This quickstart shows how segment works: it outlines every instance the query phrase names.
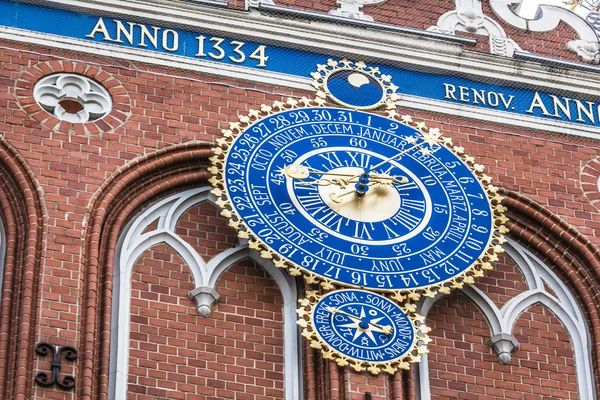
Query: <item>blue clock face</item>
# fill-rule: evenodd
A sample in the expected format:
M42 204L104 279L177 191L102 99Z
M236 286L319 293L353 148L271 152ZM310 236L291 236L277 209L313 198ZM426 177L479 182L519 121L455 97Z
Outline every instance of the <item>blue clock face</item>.
M344 356L363 361L382 364L402 359L413 348L416 337L415 328L405 312L395 303L382 296L362 290L350 289L331 292L322 297L313 309L311 317L314 330L323 343L333 350Z
M250 232L278 257L298 266L306 272L347 286L362 287L373 290L411 290L443 283L466 271L487 249L493 230L493 212L486 191L469 167L445 145L425 140L421 131L392 119L364 112L344 109L315 107L282 111L255 122L240 133L228 149L223 166L224 187L234 212L242 219Z

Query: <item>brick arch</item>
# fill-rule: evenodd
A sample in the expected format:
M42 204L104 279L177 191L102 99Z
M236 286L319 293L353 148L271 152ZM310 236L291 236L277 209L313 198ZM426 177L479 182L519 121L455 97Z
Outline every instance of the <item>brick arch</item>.
M571 226L547 209L530 199L511 190L504 190L505 199L503 203L508 209L507 215L510 221L505 224L510 231L509 236L514 239L538 257L553 269L569 287L576 297L585 314L593 336L592 359L595 371L600 370L600 249L589 240L575 228ZM600 381L599 376L594 377L596 389L600 391Z
M167 195L206 183L210 175L206 170L208 159L212 154L209 143L193 142L165 148L134 160L117 170L101 186L89 202L84 225L85 250L83 255L84 295L82 301L83 321L80 351L78 386L78 399L108 399L108 387L112 285L112 275L118 238L130 217L138 212L143 206Z
M38 287L46 233L44 221L46 215L42 191L36 176L25 160L11 144L0 135L0 216L3 220L7 245L5 254L4 275L2 286L0 321L0 398L23 399L31 399L34 346L37 323L37 305L39 293Z

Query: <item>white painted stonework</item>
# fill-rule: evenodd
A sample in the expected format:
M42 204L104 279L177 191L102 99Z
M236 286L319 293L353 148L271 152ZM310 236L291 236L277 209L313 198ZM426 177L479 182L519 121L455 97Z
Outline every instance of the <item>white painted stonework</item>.
M33 92L34 98L42 108L59 119L70 122L85 122L94 121L103 117L111 111L112 103L110 95L108 91L98 83L87 77L81 75L65 73L60 73L47 76L38 81L35 86ZM81 110L75 113L68 112L60 103L67 100L74 102L81 106Z
M303 21L273 17L255 8L244 14L221 8L189 4L189 9L180 9L165 1L158 5L142 1L123 2L116 0L45 0L58 6L66 4L91 12L120 15L125 11L134 18L145 20L157 20L194 31L211 30L217 25L224 35L236 35L242 32L250 39L260 41L266 37L275 42L300 47L308 51L327 52L331 54L352 54L357 59L370 59L380 62L401 64L410 69L436 70L440 73L454 73L458 70L476 80L498 80L510 85L533 85L551 90L587 93L600 90L600 82L589 72L570 69L566 72L531 60L500 59L483 53L464 51L464 46L459 43L440 40L427 40L409 33L396 33L347 25L320 23L307 24ZM116 46L106 43L86 41L0 26L0 39L86 53L175 69L298 89L312 92L311 77L304 78L281 73L212 62L207 60L182 57L174 55ZM568 123L564 121L532 117L411 96L403 96L398 105L446 114L462 115L472 118L540 129L555 133L600 138L600 127Z
M579 398L592 400L596 399L591 356L591 340L583 312L565 284L544 264L535 256L514 242L510 241L504 247L506 252L514 261L524 276L528 289L508 301L499 309L483 291L474 286L466 286L461 290L480 310L489 324L491 341L490 345L498 352L500 348L499 361L505 364L510 363L510 352L517 348L518 342L510 343L514 326L521 313L539 303L550 309L563 324L571 339L577 379ZM429 372L427 355L423 355L418 370L418 391L420 400L430 400ZM435 299L427 298L420 302L417 312L426 317L435 303L442 296L438 295Z
M215 288L220 277L230 266L246 258L250 258L262 266L274 280L281 291L284 303L283 307L284 351L284 386L286 395L285 400L297 400L302 398L298 333L296 318L297 294L296 281L286 273L261 257L256 251L250 250L245 243L224 251L206 262L198 252L175 232L178 220L190 207L205 201L215 202L215 198L210 192L212 186L187 191L168 197L149 208L129 223L119 239L115 260L113 284L113 299L111 329L111 341L109 383L109 398L115 400L125 400L127 393L127 381L129 361L130 311L131 297L131 277L133 268L137 260L145 251L158 244L164 243L176 251L189 268L194 280L196 289L190 292L190 297L197 302L199 314L209 318L211 308L218 297ZM159 220L156 229L146 231L150 225Z
M361 20L368 21L373 21L373 18L370 16L363 13L362 8L366 5L374 5L382 3L388 0L337 0L338 9L333 10L329 11L329 14L332 15Z
M545 5L541 5L539 17L535 19L526 19L516 14L511 7L520 4L522 0L489 0L489 4L496 16L506 23L523 30L537 32L548 32L557 28L560 22L566 23L577 33L579 39L571 41L567 44L567 49L577 54L584 62L596 64L600 61L598 38L594 29L580 16L573 12L562 7ZM456 9L442 15L439 19L436 26L431 27L427 30L453 34L457 31L461 31L488 36L490 40L490 53L512 58L516 49L522 51L516 42L508 37L498 22L483 14L481 0L456 0Z

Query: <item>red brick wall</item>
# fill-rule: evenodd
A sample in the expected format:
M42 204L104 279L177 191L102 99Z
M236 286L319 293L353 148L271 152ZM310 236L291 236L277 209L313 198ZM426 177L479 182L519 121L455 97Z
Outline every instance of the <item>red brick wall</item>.
M10 337L19 337L26 352L27 341L74 345L82 350L78 373L80 393L64 395L52 389L35 389L39 398L76 398L105 390L109 325L112 269L110 254L114 250L120 225L142 208L171 192L194 185L207 184L206 179L194 181L189 177L205 171L206 154L191 160L180 172L192 183L172 183L178 172L164 167L173 157L156 155L157 168L141 186L123 170L142 177L149 167L144 157L181 143L214 140L236 115L291 94L300 95L305 93L236 80L171 70L178 78L122 66L99 67L86 62L71 62L46 54L50 50L3 42L3 46L22 47L28 51L0 49L0 105L1 161L7 167L12 160L20 160L27 174L12 172L20 186L2 188L2 210L10 209L10 193L30 182L27 200L17 205L31 215L33 191L41 199L35 204L45 213L39 222L23 218L6 225L10 233L39 223L44 252L27 253L27 262L37 267L14 272L25 281L21 303L27 312L6 322L0 344L7 344ZM225 384L224 389L274 399L282 397L281 299L272 280L253 265L241 264L224 275L217 288L223 299L209 318L201 318L186 294L193 286L190 274L177 255L163 246L146 253L136 266L133 287L131 346L137 354L131 361L131 397L139 399L156 383L174 385L184 393L194 393L204 386L194 379L214 379ZM598 297L597 256L582 243L600 244L600 215L581 189L580 167L600 155L598 142L412 110L403 110L432 126L437 125L486 167L496 185L529 198L587 236L553 247L549 262L559 265L559 258L579 251L576 261L564 264L583 266L565 273L598 338L597 318L593 313ZM45 73L78 71L112 86L117 112L109 123L77 125L56 122L35 105L31 96L32 84ZM533 308L519 320L517 335L524 347L513 362L524 370L502 370L503 378L493 378L491 384L517 376L523 379L538 365L543 372L547 366L535 358L538 352L557 360L565 377L549 374L530 384L540 387L572 392L572 361L568 354L568 341L555 318L542 308ZM202 205L187 212L177 230L202 254L210 257L232 245L233 237L212 206ZM430 312L436 339L449 332L444 317L463 310L462 327L478 326L464 338L466 344L474 344L483 360L496 359L483 344L487 333L480 315L465 300L457 299L445 308ZM480 283L500 302L522 289L522 282L507 261ZM367 389L380 398L390 395L393 384L386 379L348 373L337 380L343 393L356 397ZM550 231L560 223L539 216L533 237L513 233L537 249L536 239L557 244L567 231ZM138 363L158 353L167 357L168 367L178 367L172 380L157 369L139 370ZM24 374L47 369L47 360L36 363L30 349L28 359L19 366ZM91 210L97 198L113 199L107 188L124 188L118 204L106 200L107 207ZM191 361L210 353L217 368L213 377L204 376L203 364ZM458 340L452 346L438 342L432 347L432 359L462 346ZM232 332L219 347L223 353L209 350L215 332ZM103 65L114 65L114 60L62 52L62 56L92 60ZM141 332L145 329L169 332L166 344ZM37 315L25 303L32 301L32 289L44 294L34 305ZM528 210L512 210L513 224L528 225L517 218ZM15 305L7 301L12 292L4 289L4 310ZM29 249L31 244L19 242L19 253ZM175 392L167 391L145 396L173 396ZM235 378L244 375L253 381L238 383ZM16 344L0 354L15 354ZM554 332L552 338L541 337L538 332ZM531 331L520 325L535 320ZM226 369L233 364L243 369L231 372ZM175 351L175 360L169 361L167 353ZM157 307L167 307L158 318ZM219 361L218 354L233 358ZM562 353L549 353L556 346ZM33 315L31 324L24 318Z
M509 365L503 365L498 362L495 354L488 344L490 329L482 314L463 294L452 294L437 302L428 315L428 323L433 329L430 335L434 341L430 344L429 365L432 400L454 399L501 400L508 399L555 400L578 399L575 375L575 363L569 337L564 327L549 309L541 305L534 306L522 314L517 321L513 333L520 343L520 349L513 353L513 357Z
M219 215L219 210L211 203L207 201L190 208L182 215L177 224L176 233L185 241L191 245L202 257L205 262L209 262L212 258L227 249L233 247L236 242L236 231L227 225L228 221Z
M437 25L438 19L445 13L456 9L455 0L436 1L430 0L422 0L418 2L407 0L388 0L381 4L366 6L362 9L365 14L373 18L377 22L424 30ZM484 15L499 23L505 31L507 37L514 40L524 51L544 56L578 62L583 62L579 56L567 49L567 42L579 38L574 30L562 21L555 30L544 32L536 32L526 31L507 24L494 14L489 5L489 1L482 1ZM322 1L318 2L299 0L280 0L275 3L279 6L327 14L330 10L338 9L335 0ZM477 39L478 43L473 47L466 47L465 50L489 53L489 36L467 34L463 32L457 32L456 36L465 36Z
M143 254L135 265L132 280L131 319L128 400L183 399L221 399L274 400L283 398L283 347L282 298L274 281L256 264L246 261L232 267L222 276L216 289L221 295L220 301L208 318L201 317L196 309L194 302L186 296L195 287L188 268L174 251L165 245L157 245Z

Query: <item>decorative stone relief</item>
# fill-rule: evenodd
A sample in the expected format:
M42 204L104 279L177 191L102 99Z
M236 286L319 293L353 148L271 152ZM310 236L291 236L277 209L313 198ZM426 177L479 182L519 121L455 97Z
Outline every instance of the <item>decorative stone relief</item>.
M536 19L529 20L519 16L512 10L518 7L523 0L488 0L495 15L499 17L502 21L522 30L537 32L546 32L556 29L560 22L567 23L577 34L580 39L571 41L567 45L567 49L577 54L584 62L597 64L600 59L600 48L597 35L593 27L586 22L583 18L571 11L558 6L541 5ZM457 31L461 31L490 36L490 53L509 57L513 57L515 50L522 51L514 40L508 38L502 27L494 20L483 14L481 0L456 0L456 10L445 13L439 18L436 26L427 29L433 31L452 34Z
M567 45L567 49L579 55L584 62L597 64L600 58L599 52L598 37L593 27L580 16L565 8L557 6L545 5L540 5L536 18L531 20L526 19L516 14L513 9L521 4L523 0L490 0L490 5L494 14L507 23L524 30L536 32L546 32L551 31L557 28L560 22L563 22L570 26L578 35L580 39L571 41Z
M60 73L47 76L38 81L35 86L33 92L34 98L41 107L58 119L70 122L79 123L94 121L103 117L111 111L112 105L110 95L106 89L96 82L84 76L66 73Z
M581 187L584 194L590 202L596 209L600 210L600 158L596 158L589 161L582 166L580 176Z
M599 43L582 40L572 40L567 45L567 49L575 53L582 58L584 62L596 64L599 62L600 55L599 54Z
M386 0L337 0L337 9L328 11L330 15L366 21L374 21L371 16L364 14L362 8L366 5L373 5L385 2ZM263 5L275 5L274 0L245 0L245 9L253 8L257 8Z
M271 0L245 0L245 9L260 7L260 5L275 5L275 3Z
M372 17L364 14L362 11L362 7L366 5L373 5L385 2L387 0L337 0L338 9L329 11L329 14L332 15L366 21L373 21Z
M460 31L487 36L490 38L490 53L508 57L513 57L515 50L521 50L519 46L511 39L508 38L503 28L497 22L483 14L482 5L481 0L456 0L456 10L445 13L439 18L436 26L428 28L428 31L432 31L454 35L456 31Z
M511 354L514 350L518 348L519 344L517 340L513 335L504 333L500 333L490 338L489 344L496 353L498 355L498 359L501 364L508 365L512 358Z
M201 286L189 292L188 297L196 302L198 312L204 317L208 317L211 313L212 307L218 300L220 296L214 288L207 286Z

